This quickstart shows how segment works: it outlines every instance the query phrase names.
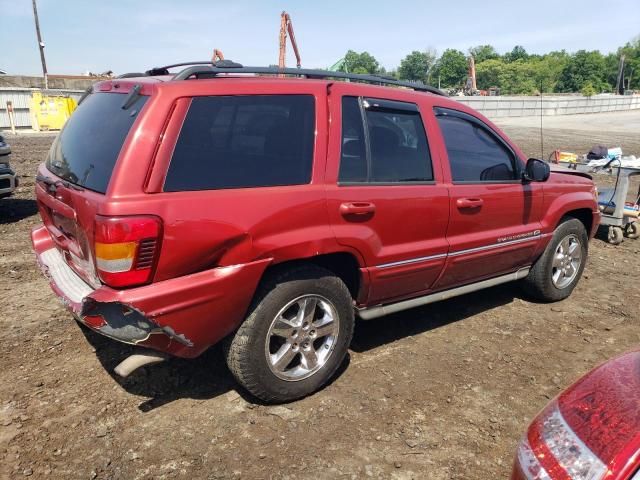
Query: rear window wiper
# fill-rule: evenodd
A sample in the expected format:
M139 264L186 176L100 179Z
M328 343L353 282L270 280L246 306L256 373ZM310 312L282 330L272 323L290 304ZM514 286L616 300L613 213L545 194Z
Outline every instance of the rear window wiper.
M139 97L142 86L141 84L134 85L123 103L121 109L126 110L134 104Z
M93 86L89 86L84 92L78 101L78 107L93 91Z
M55 180L50 178L43 175L38 174L36 177L36 182L41 182L47 185L50 192L54 193L56 190L58 185L61 185L67 188L73 189L79 191L84 191L83 188L70 182L63 180Z

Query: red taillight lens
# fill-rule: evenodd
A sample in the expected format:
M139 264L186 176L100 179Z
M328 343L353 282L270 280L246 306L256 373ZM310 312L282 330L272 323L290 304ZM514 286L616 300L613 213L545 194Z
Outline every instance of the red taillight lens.
M105 284L114 287L134 286L151 282L158 255L161 232L161 221L156 217L148 216L108 217L97 215L95 222L95 229L94 244L97 274Z
M534 421L518 447L517 460L522 472L527 480L571 479L576 480L601 480L607 472L607 467L580 438L567 423L555 399L543 411Z

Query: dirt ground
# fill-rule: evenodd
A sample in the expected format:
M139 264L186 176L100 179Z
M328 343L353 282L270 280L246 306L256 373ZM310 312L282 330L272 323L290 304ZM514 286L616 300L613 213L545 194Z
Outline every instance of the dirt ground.
M195 361L177 360L143 369L125 381L116 380L111 370L130 350L79 327L56 299L36 267L29 241L29 230L38 223L33 193L34 171L52 141L52 136L8 136L14 150L12 162L20 173L22 185L14 197L0 201L0 478L87 478L91 479L202 478L362 478L495 479L508 477L516 444L531 418L560 390L602 361L637 345L640 340L640 241L627 240L620 246L610 246L598 238L591 243L589 262L579 286L569 299L553 305L531 303L522 296L517 285L507 285L357 325L349 360L329 387L309 398L283 406L267 406L255 403L236 387L216 347ZM626 152L640 154L640 137L617 129L614 116L607 131L555 129L544 133L546 146L584 152L596 142L622 146ZM520 125L504 125L507 132L530 156L539 155L538 129ZM597 182L609 184L612 180L599 176Z

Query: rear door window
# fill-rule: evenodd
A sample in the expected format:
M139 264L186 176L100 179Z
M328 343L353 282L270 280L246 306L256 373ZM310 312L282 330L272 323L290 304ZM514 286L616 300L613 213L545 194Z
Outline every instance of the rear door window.
M481 182L500 182L516 180L516 169L515 156L496 135L485 126L468 115L454 110L440 108L436 110L436 116L445 141L453 181L474 183Z
M217 96L193 98L177 141L164 184L164 191L204 190L305 184L310 182L313 159L315 120L314 96L310 95L249 95L245 96Z
M433 180L432 166L425 131L419 111L415 104L387 100L350 97L343 97L342 104L342 146L339 179L340 183L381 183L426 182Z
M122 107L128 95L110 93L94 93L86 97L76 109L52 145L46 160L46 167L53 173L70 182L101 193L105 193L120 151L131 128L139 112L147 101L148 96L139 96L130 101L126 109Z

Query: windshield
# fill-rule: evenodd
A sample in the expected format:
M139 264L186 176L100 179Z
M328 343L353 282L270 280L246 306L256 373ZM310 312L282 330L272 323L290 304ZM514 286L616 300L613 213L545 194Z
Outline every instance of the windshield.
M123 110L123 105L128 96L114 93L95 93L86 97L74 112L52 145L46 160L46 166L53 173L70 182L94 191L105 193L115 164L126 137L138 113L144 105L148 97L140 96L127 108Z

